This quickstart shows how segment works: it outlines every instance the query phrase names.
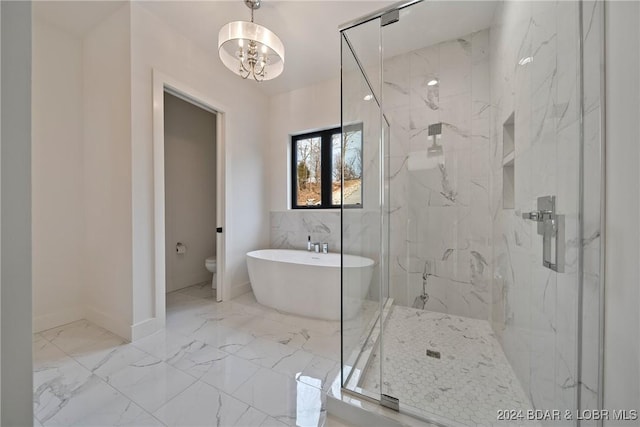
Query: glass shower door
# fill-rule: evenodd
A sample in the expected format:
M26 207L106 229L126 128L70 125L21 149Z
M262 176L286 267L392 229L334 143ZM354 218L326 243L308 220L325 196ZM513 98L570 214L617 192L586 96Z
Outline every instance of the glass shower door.
M383 206L383 183L382 179L383 159L381 148L380 69L379 43L380 27L379 19L375 19L341 33L342 68L341 73L342 95L342 130L343 146L341 164L345 166L342 175L342 310L342 385L347 389L365 394L373 398L379 398L379 390L362 388L362 381L365 371L380 379L379 369L372 369L369 362L371 354L379 352L380 319L381 305L384 301L383 290L387 283L385 278L387 261L382 251L383 239L388 239L388 233L384 232L381 217ZM345 168L350 164L352 169L360 170L359 191L360 197L359 204L350 199L354 184L348 181L349 174ZM359 150L347 149L354 129L360 130ZM367 268L356 268L364 263Z

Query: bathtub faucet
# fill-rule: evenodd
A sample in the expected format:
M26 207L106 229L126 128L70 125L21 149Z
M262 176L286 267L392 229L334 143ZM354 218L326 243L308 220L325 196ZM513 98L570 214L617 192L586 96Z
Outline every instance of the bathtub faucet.
M310 245L315 253L320 253L321 249L323 254L328 254L329 250L328 245L328 243L325 243L315 242Z

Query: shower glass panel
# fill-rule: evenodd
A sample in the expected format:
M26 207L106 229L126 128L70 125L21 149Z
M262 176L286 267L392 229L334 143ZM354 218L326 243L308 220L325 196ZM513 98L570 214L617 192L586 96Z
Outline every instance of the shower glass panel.
M600 152L599 97L602 2L556 1L422 1L396 7L399 19L376 18L342 30L342 126L363 123L363 207L342 209L343 252L343 387L413 416L446 425L494 425L502 409L526 414L528 409L570 411L598 408L600 360L596 357L599 339L599 255ZM372 277L350 277L347 255L361 255L375 261ZM585 176L593 191L583 195ZM575 418L560 420L574 426ZM592 165L586 175L583 163ZM593 64L587 74L584 63ZM592 206L585 216L584 205Z
M378 341L381 305L384 304L386 294L382 287L388 285L385 275L387 270L382 252L382 238L389 238L382 228L383 190L383 171L381 111L380 106L381 59L379 55L380 35L380 23L378 18L341 34L342 68L342 133L345 145L350 131L354 126L362 128L361 163L363 168L360 183L361 204L357 206L346 203L348 196L343 180L342 230L343 258L342 281L342 382L344 387L360 391L358 384L365 369L369 354L374 351L379 352ZM354 256L364 257L372 266L368 269L352 269L349 264L356 262ZM380 378L379 370L371 375ZM343 165L347 153L343 153ZM378 398L376 394L372 392L371 397ZM357 49L359 56L353 54Z

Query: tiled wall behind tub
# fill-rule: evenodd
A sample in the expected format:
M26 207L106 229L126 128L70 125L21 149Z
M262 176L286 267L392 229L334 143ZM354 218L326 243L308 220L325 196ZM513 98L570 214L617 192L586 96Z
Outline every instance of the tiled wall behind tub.
M282 249L299 249L306 250L308 236L311 237L312 242L329 243L329 252L339 252L341 247L341 232L340 211L324 211L318 212L314 211L294 210L288 211L272 211L270 214L270 244L271 248Z

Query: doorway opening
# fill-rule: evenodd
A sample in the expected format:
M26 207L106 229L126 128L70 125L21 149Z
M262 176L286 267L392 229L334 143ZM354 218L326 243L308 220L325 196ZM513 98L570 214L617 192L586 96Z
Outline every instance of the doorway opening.
M225 131L226 108L186 85L154 70L153 104L154 108L154 164L155 304L155 314L158 329L165 327L167 295L173 292L187 294L195 292L197 297L215 298L218 302L225 300L228 293L225 271L225 256L226 238L224 227L226 212L225 183L226 179Z
M165 269L166 293L178 292L184 295L191 295L203 298L215 298L217 293L217 254L216 163L216 111L193 103L165 89L164 96L164 154L165 192Z

